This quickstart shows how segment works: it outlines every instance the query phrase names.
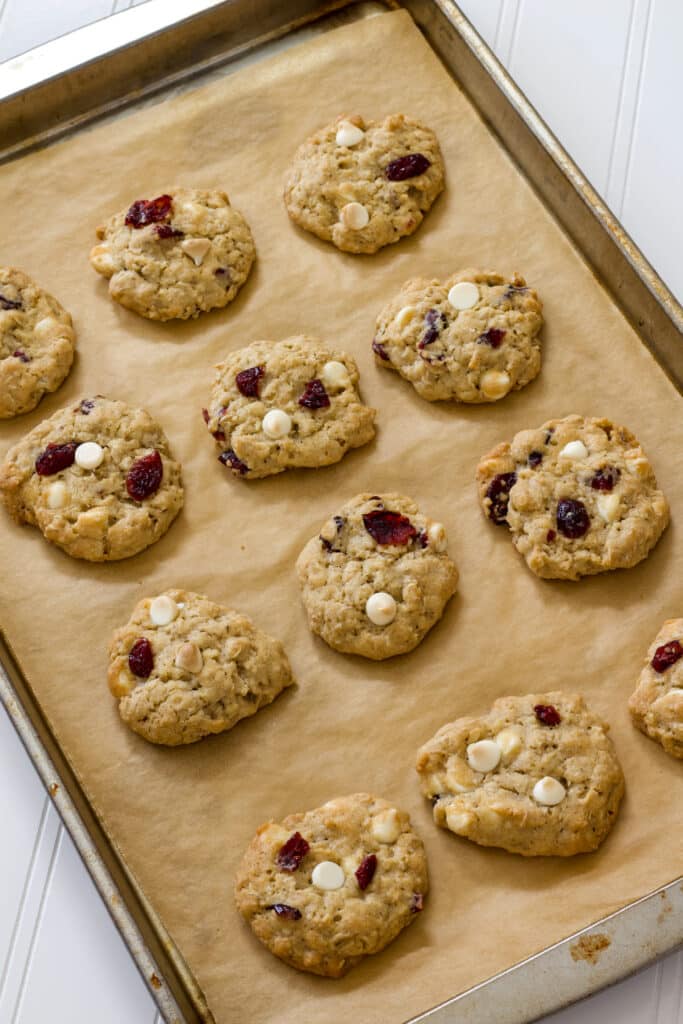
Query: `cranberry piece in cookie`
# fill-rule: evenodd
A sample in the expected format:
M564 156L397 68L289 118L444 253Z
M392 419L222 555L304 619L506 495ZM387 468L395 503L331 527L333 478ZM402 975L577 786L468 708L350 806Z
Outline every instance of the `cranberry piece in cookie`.
M151 200L142 199L134 202L129 209L125 217L125 225L136 229L140 229L154 223L162 222L171 214L173 201L171 195L165 194Z
M363 891L369 886L375 874L377 867L377 856L373 854L366 856L356 870L355 875L359 888Z
M128 657L128 664L131 672L138 678L148 678L154 667L154 656L152 647L149 640L143 637L137 639L131 648Z
M488 516L497 526L507 522L507 516L509 496L510 491L516 482L517 477L515 472L496 474L486 490L486 506Z
M330 406L330 399L328 394L322 381L318 379L314 379L307 382L303 393L298 400L298 404L303 407L313 410L322 408L326 408Z
M236 385L241 394L247 397L258 397L260 385L261 381L265 374L265 366L260 365L247 368L237 373L235 379Z
M310 846L306 839L297 831L285 842L278 852L277 857L277 863L281 870L289 872L293 872L298 869L303 859L310 852Z
M557 506L556 519L558 531L569 539L576 539L584 536L590 528L590 519L585 505L581 501L574 499L561 499Z
M388 180L396 182L405 180L416 177L425 173L431 165L430 160L421 153L411 153L390 162L385 169L385 174Z
M651 662L653 669L658 673L663 673L678 661L683 655L683 647L678 640L672 640L656 649Z
M417 531L408 518L396 512L389 511L385 509L376 509L363 515L363 522L366 529L377 543L383 545L403 545L408 543L417 536Z
M42 476L53 475L73 465L78 442L68 442L59 444L55 443L48 444L44 451L35 459L35 471Z
M160 453L156 450L136 460L128 472L126 479L126 486L129 496L137 501L142 501L156 493L161 485L163 474L163 464Z

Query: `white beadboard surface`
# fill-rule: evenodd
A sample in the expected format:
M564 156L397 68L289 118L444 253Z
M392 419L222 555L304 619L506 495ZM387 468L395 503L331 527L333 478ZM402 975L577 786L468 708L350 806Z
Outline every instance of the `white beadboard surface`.
M572 0L571 4L548 0L460 0L464 10L677 296L683 300L683 188L683 136L680 106L683 95L683 0ZM162 1024L151 999L16 736L4 710L0 709L0 819L3 823L0 866L0 1024ZM683 951L605 991L545 1019L546 1024L683 1024ZM142 0L0 0L0 61L92 21L118 13Z

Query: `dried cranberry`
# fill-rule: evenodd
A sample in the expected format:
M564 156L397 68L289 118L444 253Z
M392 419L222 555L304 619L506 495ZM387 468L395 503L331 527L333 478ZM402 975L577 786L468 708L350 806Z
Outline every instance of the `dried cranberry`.
M218 461L225 465L229 465L230 468L241 475L245 475L248 471L248 466L238 458L233 449L227 449L218 456Z
M172 212L172 199L170 195L165 194L151 200L140 199L132 204L125 217L125 224L136 229L142 228L150 224L162 221Z
M0 293L0 308L4 310L12 310L21 309L22 305L21 301L15 300L11 300Z
M494 349L499 348L506 334L505 329L490 328L478 337L478 343L484 343L489 345Z
M23 363L29 363L31 360L29 356L21 349L17 349L11 354L17 358Z
M425 549L428 545L428 535L426 531L422 530L417 535L416 539L419 544L421 548Z
M662 673L678 661L683 655L683 648L677 640L672 640L656 649L651 664L657 673Z
M280 849L277 855L277 863L281 870L289 872L293 872L297 870L301 862L310 849L309 844L297 830L286 842Z
M87 399L83 399L80 403L76 411L78 411L84 415L89 415L90 411L94 408L95 404L94 400Z
M150 453L136 460L130 468L126 477L126 488L130 497L137 501L141 501L156 493L161 483L163 472L163 464L159 451L155 450Z
M365 857L355 872L355 876L359 887L363 892L369 886L374 876L377 866L377 858L375 854L371 854Z
M291 920L299 920L302 916L300 910L283 903L277 903L265 907L274 911L280 917Z
M534 706L534 712L538 721L547 726L554 727L558 725L561 721L561 715L554 706L540 704Z
M180 238L184 237L184 233L178 229L174 229L170 224L157 224L155 228L157 236L161 239Z
M421 349L433 343L438 337L441 330L447 328L448 322L446 315L442 312L435 309L430 309L425 316L425 333L417 347Z
M530 467L535 468L541 463L543 458L543 454L536 450L534 450L529 453L528 459L528 463Z
M612 491L618 481L621 474L619 468L609 465L605 465L598 470L590 481L591 488L600 491Z
M265 365L260 365L251 367L237 373L235 380L237 387L241 394L247 397L259 397L260 382L265 373Z
M77 441L60 444L48 444L46 448L37 458L35 462L35 468L37 473L42 476L52 475L65 469L74 464L76 450L78 446Z
M552 529L548 529L546 536L546 541L549 543L553 542L556 538L556 531Z
M322 381L318 379L314 379L306 383L305 390L298 400L298 404L306 408L313 410L330 407L330 400Z
M206 425L208 425L210 417L208 410L209 409L203 408L202 409L202 416Z
M413 893L411 898L410 909L411 913L416 913L422 911L424 907L424 898L422 893Z
M381 359L385 361L390 361L389 357L383 345L375 340L373 340L372 344L372 348L376 355Z
M489 502L488 511L488 516L495 524L500 525L506 522L509 498L509 494L517 479L515 472L496 474L490 483L485 495Z
M558 504L556 516L558 530L567 538L574 539L584 536L590 528L590 519L585 506L581 501L570 499L561 499Z
M431 161L420 153L411 153L390 162L385 169L385 174L388 180L393 181L402 181L425 173L431 165Z
M154 657L152 648L148 639L143 637L136 640L129 652L128 659L129 668L134 675L140 678L148 678L153 670L154 664Z
M363 515L363 522L366 529L377 543L383 545L401 545L409 543L417 535L417 531L408 518L396 512L388 511L384 509L377 509Z

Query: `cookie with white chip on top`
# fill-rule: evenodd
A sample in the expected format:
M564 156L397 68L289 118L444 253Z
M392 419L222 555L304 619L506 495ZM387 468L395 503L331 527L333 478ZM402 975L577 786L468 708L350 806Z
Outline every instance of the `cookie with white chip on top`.
M235 879L234 891L237 907L259 940L276 956L297 969L338 979L363 958L381 951L422 911L429 884L426 857L422 842L413 829L408 815L377 796L362 793L331 800L315 810L291 815L279 823L271 821L260 827L245 853Z
M628 705L632 720L639 729L662 746L667 753L676 758L683 758L683 618L666 620L650 646L635 690L629 700Z
M605 722L587 708L582 696L552 692L518 697L505 697L495 701L489 713L479 717L464 717L443 726L418 752L417 765L422 793L432 801L435 824L484 846L493 846L526 856L568 856L597 849L613 827L624 790L624 777Z
M150 742L172 746L196 742L206 736L230 730L239 720L254 714L294 682L287 656L279 642L256 628L247 616L217 604L202 595L173 588L153 598L145 598L137 604L128 623L114 634L110 647L109 688L119 702L119 714L127 726Z

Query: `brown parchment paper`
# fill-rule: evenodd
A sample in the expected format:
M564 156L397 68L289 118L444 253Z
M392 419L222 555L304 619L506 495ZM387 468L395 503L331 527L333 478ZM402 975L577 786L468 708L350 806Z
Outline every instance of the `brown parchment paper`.
M165 538L144 554L122 563L97 566L73 560L47 544L36 530L0 518L3 626L47 715L108 831L192 968L219 1022L402 1022L675 878L682 870L680 765L631 727L625 705L646 647L664 618L682 613L683 420L679 396L483 125L405 13L397 12L356 23L219 82L110 123L0 169L2 215L1 260L27 269L73 312L78 332L78 363L65 385L30 415L1 426L2 452L47 414L98 391L146 407L159 419L184 467L187 507ZM498 695L559 687L582 692L610 723L627 779L627 795L616 827L600 852L567 860L523 858L476 846L435 828L413 771L416 748L455 715L483 712ZM433 888L424 913L391 947L336 982L300 974L276 961L257 943L232 906L231 880L244 848L258 824L357 790L372 790L408 809L427 846ZM506 530L490 527L478 509L472 475L479 456L516 431L571 412L603 415L628 425L644 444L673 508L673 524L649 559L633 570L570 583L534 579L513 549ZM170 585L191 588L241 609L286 644L299 686L231 732L184 749L155 749L123 728L106 687L106 642L138 599ZM308 632L292 568L298 552L326 516L357 491L403 490L446 526L462 584L441 622L412 655L377 664L335 653ZM294 472L246 485L221 469L200 415L216 360L252 339L281 337L308 332L357 356L364 398L379 409L377 441L326 470ZM467 265L522 271L542 296L546 315L544 366L538 381L498 405L472 408L424 403L400 377L375 367L370 348L376 311L412 275L440 276ZM281 201L282 174L298 142L338 113L358 111L371 118L401 110L426 120L439 134L447 166L448 187L416 235L372 257L345 256L291 226ZM185 324L152 324L114 305L86 259L98 222L133 199L171 190L175 184L224 186L253 229L259 258L249 281L232 307Z

